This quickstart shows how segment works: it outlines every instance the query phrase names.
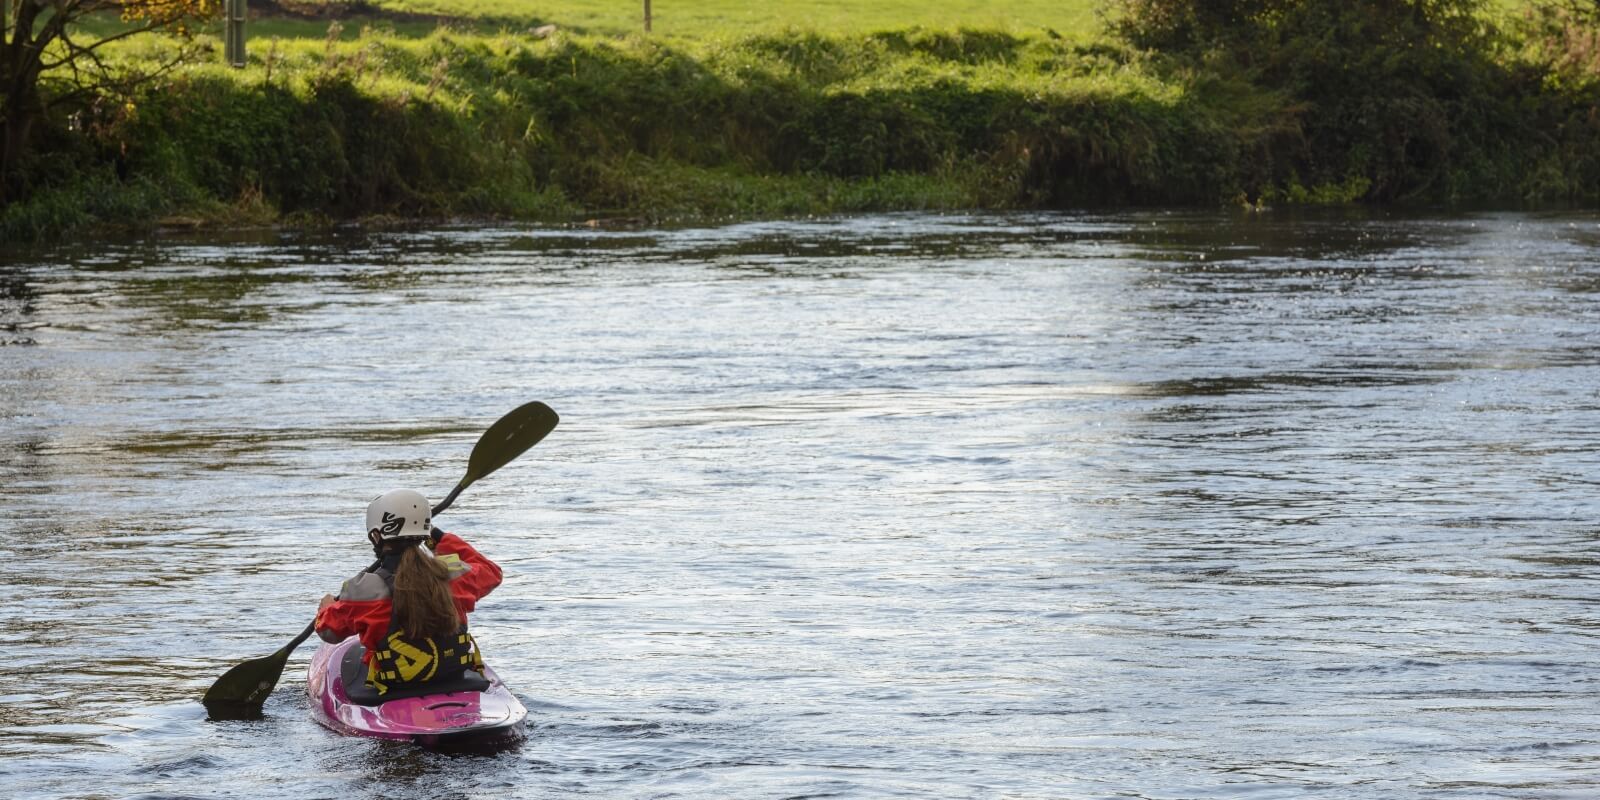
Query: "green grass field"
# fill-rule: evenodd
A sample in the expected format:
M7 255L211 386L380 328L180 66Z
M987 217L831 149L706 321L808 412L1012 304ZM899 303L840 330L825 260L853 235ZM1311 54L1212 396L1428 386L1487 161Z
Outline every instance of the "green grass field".
M1085 41L1097 36L1102 26L1096 10L1100 0L1017 0L1000 4L967 0L852 2L837 0L759 4L729 0L654 0L652 34L667 39L732 36L789 29L842 33L914 28L998 30L1021 34L1051 31L1070 40ZM442 23L462 31L519 33L550 23L570 32L604 36L622 36L643 33L643 3L614 0L510 0L491 4L478 0L372 0L368 5L376 14L337 12L342 3L310 0L293 7L311 11L320 5L330 8L330 15L342 17L343 38L354 38L363 27L374 26L404 37L424 37ZM256 15L246 27L250 38L324 38L330 20L266 13ZM111 29L118 23L109 18L96 26Z
M1097 12L1103 0L1017 0L997 4L968 0L852 2L837 0L759 4L730 0L654 0L652 35L667 40L703 39L795 30L843 34L915 28L996 30L1025 35L1052 32L1069 41L1084 42L1098 38L1103 26ZM255 8L245 31L252 45L272 39L325 39L335 18L339 23L339 39L354 40L368 27L402 38L423 38L442 26L464 32L523 34L540 25L553 24L570 33L615 37L643 34L643 0L506 0L497 4L476 0L369 0L366 6L376 14L333 0L299 0L287 6L308 15L286 14ZM126 27L115 15L105 15L83 25L90 31L106 33ZM202 31L219 35L222 23L215 21L199 26ZM327 18L314 18L317 8L327 9Z
M1102 12L1107 0L1011 0L999 3L976 0L880 0L876 3L830 0L761 4L732 0L652 0L652 34L669 40L737 36L789 29L844 34L916 28L943 30L960 29L996 30L1022 35L1052 32L1069 41L1083 43L1101 38L1104 28ZM365 7L376 11L370 14L339 0L294 0L286 5L302 12L314 12L320 7L341 21L340 39L353 40L369 26L405 38L425 37L441 26L479 33L523 33L541 25L554 24L568 32L604 36L643 34L643 0L505 0L496 4L478 0L367 0ZM246 30L251 39L327 37L331 19L282 14L257 9ZM1504 20L1521 14L1530 0L1492 0L1489 11ZM112 15L88 26L109 31L123 25ZM220 30L220 23L209 23L202 30Z
M1049 28L1064 34L1090 33L1099 27L1095 12L1096 0L1016 0L1000 3L971 0L938 0L932 3L915 0L878 0L869 3L852 0L812 0L808 2L752 3L741 0L654 0L652 4L653 32L666 36L702 36L792 27L837 32L908 28L914 26L938 28L971 27L1029 32ZM621 34L643 31L643 0L508 0L490 5L479 0L381 0L375 5L387 10L465 18L492 17L557 25L595 34Z

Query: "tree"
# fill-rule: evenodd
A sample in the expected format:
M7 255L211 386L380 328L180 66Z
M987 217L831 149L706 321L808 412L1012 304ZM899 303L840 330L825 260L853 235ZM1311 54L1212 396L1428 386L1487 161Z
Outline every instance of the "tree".
M1266 175L1259 184L1362 188L1364 198L1385 201L1451 193L1465 171L1506 159L1501 143L1520 129L1516 94L1524 87L1494 56L1503 41L1485 9L1489 0L1110 0L1113 30L1129 44L1158 53L1156 62L1201 83L1216 78L1260 91L1260 105L1240 104L1244 112L1271 107L1270 124L1243 122L1279 138L1260 147L1274 157L1257 159Z
M1250 64L1262 56L1296 59L1304 54L1302 48L1334 38L1336 45L1359 48L1404 42L1407 46L1456 45L1473 37L1481 22L1485 0L1111 0L1112 30L1134 46L1173 53L1221 53ZM1600 0L1563 0L1569 3L1595 4Z
M1531 44L1534 58L1566 85L1600 84L1600 0L1539 0L1527 13L1527 37Z
M140 35L166 31L188 41L191 23L215 16L220 8L219 0L0 0L6 4L3 25L0 29L0 206L10 201L15 193L18 169L31 144L35 128L55 108L72 103L80 103L108 91L127 88L161 74L182 61L187 52L177 48L170 59L140 73L116 67L105 60L102 48L113 42ZM86 34L80 23L90 15L120 14L126 28L102 35Z

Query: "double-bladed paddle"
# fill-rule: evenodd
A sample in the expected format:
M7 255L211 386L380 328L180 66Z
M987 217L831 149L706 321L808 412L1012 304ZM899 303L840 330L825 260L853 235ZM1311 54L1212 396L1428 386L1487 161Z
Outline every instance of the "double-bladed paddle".
M536 401L519 407L496 421L480 438L470 454L465 475L443 501L433 507L431 515L436 516L446 510L467 487L505 465L539 442L556 427L560 417L548 406ZM213 718L237 719L258 716L265 700L277 683L291 653L314 632L314 622L281 649L269 656L244 662L228 670L208 689L202 700ZM379 562L374 562L367 571L375 569Z

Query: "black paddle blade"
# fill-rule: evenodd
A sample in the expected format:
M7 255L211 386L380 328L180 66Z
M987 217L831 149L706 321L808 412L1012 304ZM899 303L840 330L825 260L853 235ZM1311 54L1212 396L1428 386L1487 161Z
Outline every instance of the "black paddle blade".
M461 483L462 488L494 472L517 457L547 436L558 425L559 417L555 411L542 402L534 401L515 409L493 424L480 438L470 455L467 472Z
M477 480L494 472L540 441L553 430L559 421L558 414L542 402L534 401L513 410L494 423L480 438L469 457L468 468L463 478L442 501L433 507L431 513L435 517L451 506L460 493Z
M284 648L269 656L244 662L228 670L208 689L202 700L212 719L249 719L259 717L262 705L280 678L288 660L289 648Z
M291 653L314 632L314 625L308 625L300 634L285 646L269 656L244 662L228 670L208 690L201 700L213 719L252 719L260 716L261 707L281 676ZM368 571L379 566L376 561Z

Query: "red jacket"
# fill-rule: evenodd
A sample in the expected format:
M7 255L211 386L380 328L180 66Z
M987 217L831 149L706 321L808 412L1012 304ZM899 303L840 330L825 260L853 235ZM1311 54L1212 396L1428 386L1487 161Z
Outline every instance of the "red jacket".
M358 635L365 650L363 661L369 661L373 650L383 643L389 628L392 606L388 582L378 573L363 573L346 581L340 593L340 599L323 609L315 619L315 630L323 640L332 643L341 641L352 635ZM485 596L501 583L502 572L500 567L482 555L457 535L444 533L438 542L434 553L451 568L451 589L457 610L463 624L479 599Z

